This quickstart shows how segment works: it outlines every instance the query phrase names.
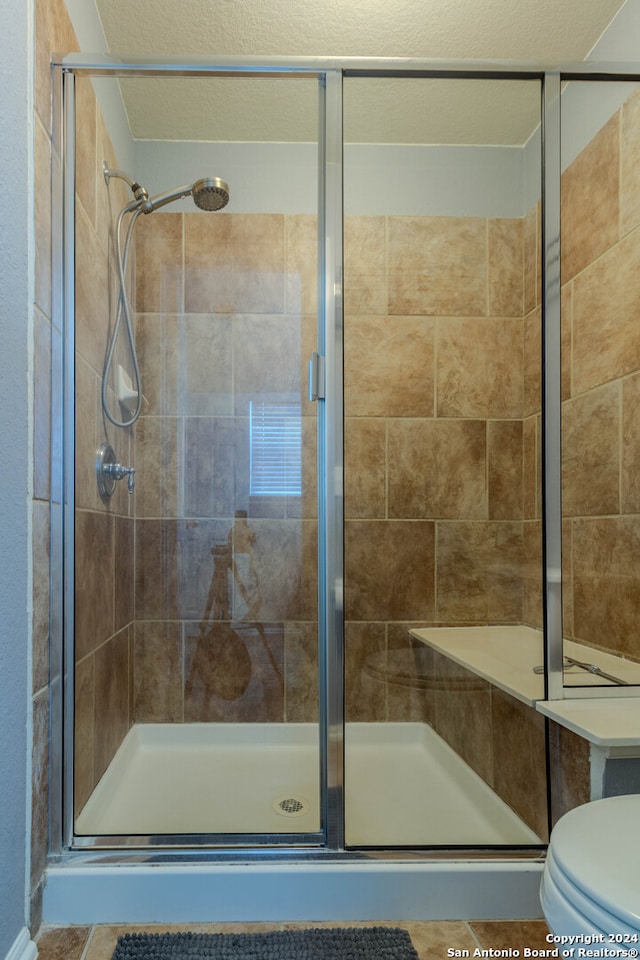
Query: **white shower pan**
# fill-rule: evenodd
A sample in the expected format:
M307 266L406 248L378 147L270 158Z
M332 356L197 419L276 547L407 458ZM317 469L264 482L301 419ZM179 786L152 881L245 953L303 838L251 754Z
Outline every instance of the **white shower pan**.
M89 837L137 835L248 833L311 833L320 830L319 799L318 727L313 724L134 724L76 821L76 834ZM347 843L351 846L506 845L536 845L543 842L429 726L421 723L350 723L345 728L345 818Z

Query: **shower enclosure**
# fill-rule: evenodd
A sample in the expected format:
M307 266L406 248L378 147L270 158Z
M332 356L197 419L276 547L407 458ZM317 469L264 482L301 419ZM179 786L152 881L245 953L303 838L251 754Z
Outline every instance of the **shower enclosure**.
M437 67L409 62L159 64L84 60L72 55L56 68L61 155L61 314L64 324L64 503L53 525L54 548L64 557L60 610L54 611L54 746L52 830L55 850L190 848L322 852L453 850L535 858L548 839L555 775L549 759L549 726L535 705L543 699L633 692L640 657L626 606L622 625L602 635L634 537L633 422L620 466L618 426L635 401L634 332L618 344L614 307L596 363L584 291L597 287L601 311L617 267L606 268L626 242L617 232L592 253L584 253L584 178L599 177L585 158L615 117L632 140L637 98L629 76L565 74L571 82L560 117L560 74L509 66ZM610 586L594 620L580 605L594 577ZM230 198L197 210L202 178ZM563 230L572 231L559 271L561 165ZM604 558L592 536L611 544Z

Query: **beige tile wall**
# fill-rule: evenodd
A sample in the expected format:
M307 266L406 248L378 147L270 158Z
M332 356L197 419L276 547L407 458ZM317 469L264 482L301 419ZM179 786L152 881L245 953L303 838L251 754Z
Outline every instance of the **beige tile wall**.
M140 222L137 286L138 328L145 394L150 402L137 430L136 551L136 618L133 651L133 717L138 720L304 720L316 717L315 588L314 457L309 458L302 502L252 504L253 558L260 581L268 585L260 604L265 638L250 628L244 640L251 659L250 682L245 686L242 657L229 672L228 699L215 688L220 665L212 658L213 638L201 634L197 621L206 602L211 544L224 542L237 507L247 507L247 398L251 390L300 390L302 363L312 348L312 320L299 321L299 304L314 308L314 272L307 259L313 238L311 218L265 218L256 232L268 247L268 271L281 270L279 286L270 275L269 307L294 314L201 314L207 301L219 309L258 309L246 287L259 259L248 218L217 227L226 215L208 220L197 215L161 214ZM526 222L485 222L482 253L475 250L476 287L485 289L484 311L479 318L368 315L387 308L385 247L376 231L388 229L382 218L359 218L347 222L346 262L352 266L353 284L347 286L347 303L366 305L367 314L347 317L347 605L354 623L347 624L348 703L350 719L422 718L426 706L413 690L382 681L367 668L371 657L408 651L407 622L521 621L529 568L532 620L539 619L535 559L525 565L526 531L532 529L531 549L537 552L537 411L523 421L526 388L523 317L488 317L488 309L523 309L525 285L522 263ZM457 222L450 241L477 244L484 231L475 222L469 232ZM401 230L391 223L395 257L402 262ZM425 226L412 221L407 241L414 245ZM523 525L525 481L532 523ZM285 679L279 685L265 642ZM441 224L425 233L443 243ZM531 344L537 336L535 318L526 329ZM282 367L283 348L296 362ZM535 366L528 357L529 380L536 380ZM445 281L444 301L454 306ZM202 264L217 263L210 277ZM306 264L299 244L306 244Z
M374 662L396 649L390 635L406 637L407 623L440 624L496 622L540 623L539 548L539 393L540 375L538 210L521 220L435 217L350 217L345 223L345 452L347 663L347 714L350 719L383 719L403 717L401 696L382 689L374 698L361 696L362 670L366 670L368 633ZM415 712L407 694L405 716Z
M134 559L134 525L132 503L124 482L117 485L112 499L103 503L98 492L95 469L96 451L101 442L110 442L120 462L134 466L134 437L132 429L119 429L108 423L101 409L102 374L109 333L113 326L117 291L113 233L118 208L130 199L122 181L112 180L108 191L102 173L103 159L113 168L118 165L89 77L76 78L77 123L76 128L77 175L76 184L76 430L75 618L76 698L74 801L76 812L82 808L132 724L133 683ZM130 367L121 345L115 355Z
M525 565L524 480L530 466L531 524L538 523L536 410L524 421L525 394L537 372L529 357L525 377L525 240L535 255L536 210L526 221L425 218L348 218L345 228L346 299L346 599L351 618L382 634L385 652L395 646L386 634L407 622L521 622L533 562ZM247 399L252 389L301 391L303 363L313 348L313 321L300 318L300 308L315 310L314 219L310 217L247 217L162 213L139 223L137 291L139 341L146 395L150 403L137 431L138 481L136 496L136 619L156 620L162 634L166 616L184 624L182 667L185 679L198 649L197 620L206 600L208 544L224 540L235 509L247 506ZM310 457L302 504L253 504L254 560L267 559L273 595L262 599L262 614L272 623L304 624L314 612L314 457ZM402 699L395 690L378 695L374 718L403 715ZM183 708L190 716L235 717L235 708L195 707L192 690ZM260 262L268 275L269 291L251 300L263 280L253 278ZM348 694L355 705L359 681L351 675ZM156 707L137 701L139 714L156 715ZM276 717L287 717L288 684ZM540 593L533 572L529 611ZM367 644L352 637L356 662ZM534 320L528 324L529 344L538 336ZM529 283L535 296L537 268L534 263ZM433 313L443 305L455 315L442 317ZM135 688L159 689L159 678ZM165 684L174 689L175 677L167 668ZM534 445L525 457L524 432ZM282 355L298 358L293 365L282 364ZM177 571L184 570L185 584L176 582ZM471 295L461 292L463 282L472 285ZM412 292L408 275L420 278ZM415 300L423 283L426 300ZM211 449L211 459L196 454Z
M306 400L306 361L315 348L316 272L315 218L302 216L177 213L168 211L141 218L137 226L136 310L143 389L148 402L136 428L135 561L135 622L133 651L134 719L140 721L303 721L317 718L317 544L315 407ZM300 496L257 497L250 492L249 401L281 397L301 402L303 462Z
M348 218L345 227L345 303L346 707L348 720L420 720L428 722L543 840L547 835L544 721L533 711L441 656L409 640L408 629L415 623L446 626L485 623L541 623L540 376L540 212L536 207L524 219L402 218ZM375 300L363 297L366 289L375 290Z
M537 712L436 651L429 651L429 658L421 657L420 668L427 685L423 695L427 705L426 719L462 758L521 818L544 842L548 837L545 719Z
M637 628L640 611L640 566L637 559L640 530L638 482L640 455L640 435L637 426L640 343L638 312L640 295L640 182L637 172L637 148L640 135L640 93L635 92L598 133L562 177L563 406L563 484L565 595L565 635L636 660L640 659L640 641Z

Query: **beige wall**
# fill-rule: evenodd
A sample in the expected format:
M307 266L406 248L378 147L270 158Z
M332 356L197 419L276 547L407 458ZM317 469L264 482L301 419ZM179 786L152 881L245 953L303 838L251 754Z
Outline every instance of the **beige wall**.
M562 263L563 349L563 484L565 608L565 635L636 660L640 659L640 569L638 547L640 537L638 467L640 460L640 432L637 415L640 402L640 327L637 314L640 297L640 181L637 160L640 143L640 94L634 93L562 176L563 259Z
M629 98L563 174L561 194L562 246L563 600L564 636L616 654L640 661L640 644L637 627L640 617L639 498L636 490L640 449L637 412L640 383L640 327L637 320L640 295L640 181L637 159L640 142L640 95L636 92ZM569 809L589 799L589 745L569 731L550 724L553 822Z
M415 218L351 218L345 226L345 293L346 707L348 720L419 720L427 722L543 839L548 835L544 720L532 710L440 655L409 639L411 624L440 626L492 623L541 623L541 569L539 441L540 423L540 278L539 211L535 208L523 219Z
M92 453L101 437L121 448L120 432L105 429L99 409L100 371L99 328L83 333L95 320L88 291L110 283L99 238L108 232L90 220L79 191L78 226L86 232L80 250L90 250L78 296L78 514L76 803L83 805L132 721L313 720L317 716L315 454L314 408L303 402L305 460L303 497L287 501L257 501L248 496L248 396L254 391L305 391L304 364L315 342L315 219L310 217L248 216L161 213L141 218L137 226L136 265L137 336L146 402L128 455L137 468L133 508L122 486L106 508L97 498ZM407 649L410 623L458 623L539 621L539 585L526 579L538 562L538 534L536 364L525 354L538 337L536 210L522 221L406 218L349 218L346 225L346 300L347 708L349 719L426 719L455 745L457 735L444 713L410 687L400 688L369 662ZM238 632L249 655L224 664L230 683L221 696L218 639L200 628L212 572L211 547L226 542L238 509L247 511L253 541L250 552L261 587L260 623L245 623ZM464 757L499 789L501 724L495 724L489 693L488 737L480 754ZM80 101L92 115L96 105L89 89ZM135 555L130 551L132 522L135 526ZM234 616L225 610L222 631Z
M114 428L103 415L100 400L107 335L113 322L117 291L113 228L119 207L129 200L124 183L112 179L108 191L102 172L103 159L112 167L119 167L90 79L79 77L76 82L76 319L75 422L76 454L75 496L76 500L75 533L76 584L75 595L75 760L74 797L76 810L81 808L108 765L132 723L132 653L134 544L133 505L125 481L117 484L113 497L103 503L98 491L95 468L97 447L109 441L120 461L128 465L135 461L134 431ZM121 414L111 398L111 407ZM116 362L123 354L116 351Z
M139 720L228 719L311 719L315 682L315 512L314 455L306 463L302 503L257 503L249 500L247 398L252 390L305 389L304 363L314 347L315 273L315 220L311 217L249 216L160 213L140 220L137 241L138 337L147 405L137 431L136 546L136 636L134 658L134 716ZM366 657L406 644L408 623L522 622L526 611L539 624L537 569L539 498L536 492L537 415L533 385L540 373L524 350L538 337L537 211L524 220L348 217L345 234L345 345L348 701L350 719L406 719L414 711L413 700L367 679ZM199 632L211 571L210 544L224 542L236 509L248 510L263 591L263 621L281 630L276 657L284 664L285 688L263 687L260 698L224 703L213 694ZM305 455L314 451L313 408L304 403ZM195 656L198 676L184 694ZM304 651L291 649L290 632L297 645L304 634ZM301 689L307 690L304 710L298 704Z
M492 623L540 623L538 450L539 414L539 274L538 213L535 209L524 219L497 219L430 217L348 218L345 228L345 435L347 712L352 720L410 719L416 707L369 679L368 660L373 654L377 661L397 648L408 648L408 626Z
M146 403L137 432L134 685L133 710L137 721L308 721L317 718L317 587L316 434L315 407L306 400L306 362L315 346L316 251L315 218L302 216L213 214L160 212L138 221L136 297L139 353ZM249 487L249 401L280 396L301 402L303 458L301 496L255 497ZM202 628L215 569L217 580L206 625ZM236 649L236 657L225 657L226 648Z

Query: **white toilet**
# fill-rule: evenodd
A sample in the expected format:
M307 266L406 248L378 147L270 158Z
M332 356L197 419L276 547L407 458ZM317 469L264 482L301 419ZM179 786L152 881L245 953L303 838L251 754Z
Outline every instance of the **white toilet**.
M552 831L541 887L541 904L549 929L556 935L592 936L596 934L613 935L617 938L608 944L612 948L640 947L640 794L612 797L587 803L570 811L559 820ZM632 937L624 942L625 935Z

